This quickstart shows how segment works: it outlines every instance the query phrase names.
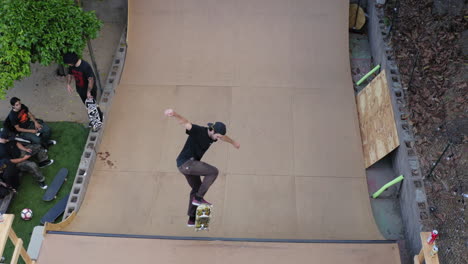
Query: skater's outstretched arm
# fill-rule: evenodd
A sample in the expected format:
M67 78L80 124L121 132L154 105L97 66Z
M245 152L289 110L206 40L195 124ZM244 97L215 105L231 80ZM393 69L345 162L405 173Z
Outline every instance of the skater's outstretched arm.
M220 138L220 139L231 144L236 148L238 149L240 148L240 144L229 137L225 135Z
M164 114L169 117L174 117L178 120L181 125L185 127L185 129L190 131L192 127L192 123L182 116L177 113L172 109L168 109L164 111Z

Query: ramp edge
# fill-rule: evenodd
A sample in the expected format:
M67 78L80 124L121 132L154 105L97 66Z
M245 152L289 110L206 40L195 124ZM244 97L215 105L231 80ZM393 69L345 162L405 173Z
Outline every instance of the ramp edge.
M47 234L65 235L84 236L103 237L126 238L151 239L183 240L215 241L243 242L260 242L283 243L328 243L351 244L388 244L397 243L397 240L333 240L311 239L272 239L250 238L234 238L212 237L200 237L178 236L145 235L127 234L100 233L86 232L79 232L57 231L47 230Z

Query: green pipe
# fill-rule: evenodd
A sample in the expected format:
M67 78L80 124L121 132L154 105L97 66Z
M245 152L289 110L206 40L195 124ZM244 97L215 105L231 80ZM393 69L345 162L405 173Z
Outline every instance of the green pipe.
M376 198L383 192L393 185L397 183L402 181L404 178L403 174L402 176L401 174L400 176L394 179L386 184L382 187L376 192L372 195L372 198Z
M369 72L359 80L356 84L359 85L367 79L367 78L378 70L380 69L380 65L375 66L370 72Z

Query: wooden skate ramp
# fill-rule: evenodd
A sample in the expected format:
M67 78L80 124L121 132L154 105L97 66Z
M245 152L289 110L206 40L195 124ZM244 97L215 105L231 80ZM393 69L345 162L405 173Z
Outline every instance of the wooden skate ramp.
M68 231L126 234L244 238L370 240L383 239L374 222L369 202L355 102L351 80L348 51L348 1L221 0L182 1L140 0L129 2L128 52L121 82L115 94L99 152L110 154L97 159L83 204ZM218 168L221 173L205 198L215 204L211 232L198 232L186 227L189 187L184 177L177 170L175 160L186 139L185 131L176 121L163 116L164 108L172 108L193 122L201 125L218 120L226 122L228 134L242 145L239 151L226 143L215 143L203 158Z
M273 264L288 263L333 264L342 263L350 263L369 264L373 263L386 264L398 263L398 247L394 244L337 244L295 243L238 242L228 241L200 241L156 239L118 238L63 235L49 234L44 241L37 264L54 264L65 263L70 264L93 263L110 263L117 264L140 263L162 263L169 264L192 263L224 263L228 264L247 263L269 263Z

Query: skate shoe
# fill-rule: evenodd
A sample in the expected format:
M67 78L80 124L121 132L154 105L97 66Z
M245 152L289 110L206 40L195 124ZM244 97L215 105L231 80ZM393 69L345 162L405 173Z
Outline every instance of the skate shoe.
M202 204L205 204L209 206L213 205L211 203L207 201L202 198L198 199L195 196L192 200L192 205L199 206Z
M195 225L195 220L190 218L189 219L187 223L187 226L190 227L194 227Z

